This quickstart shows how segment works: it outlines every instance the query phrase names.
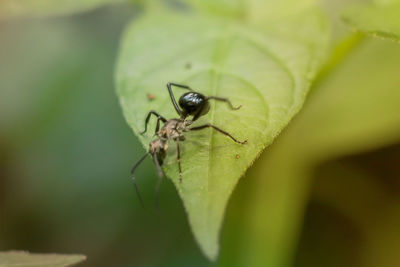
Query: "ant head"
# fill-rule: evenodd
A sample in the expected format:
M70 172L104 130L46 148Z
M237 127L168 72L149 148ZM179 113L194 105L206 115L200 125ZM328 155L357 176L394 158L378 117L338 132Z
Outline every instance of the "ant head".
M203 115L207 114L210 108L208 100L203 94L195 92L187 92L180 97L179 101L179 105L182 109L184 114L184 116L190 116L190 115L194 116L193 121L197 119L199 117Z

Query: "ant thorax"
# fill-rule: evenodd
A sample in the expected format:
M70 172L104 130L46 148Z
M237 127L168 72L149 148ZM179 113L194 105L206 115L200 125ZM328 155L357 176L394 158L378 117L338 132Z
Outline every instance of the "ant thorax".
M188 126L189 126L194 122L190 120L176 119L169 119L163 126L157 133L157 134L160 139L169 140L177 140L181 141L185 140L185 139L182 133L189 130Z

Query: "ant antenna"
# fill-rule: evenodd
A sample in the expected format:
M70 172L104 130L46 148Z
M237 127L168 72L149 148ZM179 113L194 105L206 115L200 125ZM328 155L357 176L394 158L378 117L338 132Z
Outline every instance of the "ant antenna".
M141 196L135 179L134 174L135 169L137 168L148 155L148 153L147 153L132 167L131 172L132 178L139 201L142 207L144 208L144 203Z

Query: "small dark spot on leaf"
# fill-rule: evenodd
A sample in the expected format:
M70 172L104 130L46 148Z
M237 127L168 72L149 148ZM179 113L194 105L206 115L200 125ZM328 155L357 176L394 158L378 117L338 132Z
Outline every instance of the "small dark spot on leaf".
M191 63L189 62L188 61L185 65L185 69L191 69L192 67Z
M235 159L237 159L241 158L240 157L239 153L238 155L237 153L235 157L237 158Z
M148 100L154 100L155 98L155 96L153 94L149 93L147 93L147 96Z

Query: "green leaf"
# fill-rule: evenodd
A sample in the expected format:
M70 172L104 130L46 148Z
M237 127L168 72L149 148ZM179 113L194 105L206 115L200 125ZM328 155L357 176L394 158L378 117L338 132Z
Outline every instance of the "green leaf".
M86 11L108 4L112 4L126 2L130 0L56 0L58 1L51 0L4 0L0 2L0 18L23 17L41 17L61 15L66 15L74 13Z
M143 130L145 116L151 110L155 110L167 118L177 117L168 95L165 85L170 81L186 84L206 95L215 95L229 98L235 106L244 105L239 111L231 111L226 104L212 101L209 113L194 124L199 125L209 122L227 131L240 140L248 139L248 144L240 145L221 134L208 129L198 132L190 132L186 134L187 139L182 145L182 157L183 183L179 184L175 145L171 142L169 154L163 168L167 175L174 183L187 211L191 228L201 248L210 260L216 259L219 247L219 234L227 202L238 180L266 146L268 146L301 107L327 44L328 29L325 19L319 12L313 10L284 22L261 27L251 26L232 21L192 15L170 14L166 13L143 17L130 25L125 32L116 75L118 92L125 118L147 150L154 128L149 129L147 136L142 136L138 133ZM154 95L155 99L151 100L146 98L147 93ZM183 92L176 88L175 94L178 98Z
M9 267L13 266L30 267L61 267L72 266L76 264L85 261L86 257L82 255L73 255L51 254L32 254L27 252L21 251L10 251L8 252L0 252L0 266Z
M271 22L275 20L282 21L284 20L282 18L288 19L311 8L315 7L316 0L305 0L301 1L285 0L276 1L254 0L209 0L176 0L180 3L195 7L196 9L209 14L214 14L214 15L230 17L251 22Z
M345 11L343 15L343 20L350 26L356 29L374 37L379 37L392 40L400 43L400 1L395 1L384 4L358 5L353 6Z
M214 14L220 16L224 16L228 17L239 18L245 16L244 2L240 0L220 0L216 1L212 0L181 0L181 3L194 7L198 10L211 14Z
M239 249L243 258L237 259L238 265L257 266L292 266L291 262L299 234L303 215L307 202L312 180L311 179L314 168L323 162L343 156L370 150L398 142L400 138L400 114L399 109L400 97L398 68L400 60L400 49L397 44L378 40L369 40L362 43L333 71L323 79L313 91L302 111L262 157L253 169L249 178L257 185L251 193L244 210L247 216L243 229L245 238L236 243L242 244Z

